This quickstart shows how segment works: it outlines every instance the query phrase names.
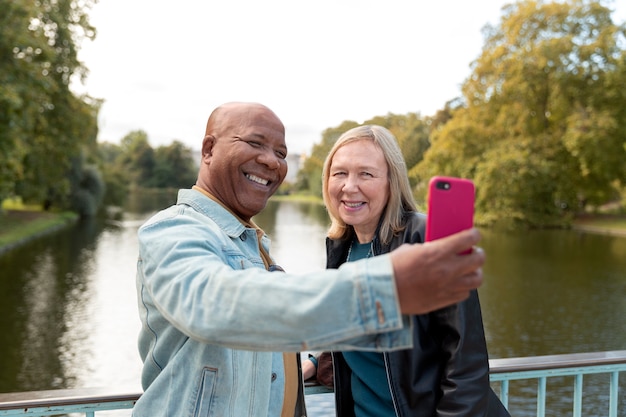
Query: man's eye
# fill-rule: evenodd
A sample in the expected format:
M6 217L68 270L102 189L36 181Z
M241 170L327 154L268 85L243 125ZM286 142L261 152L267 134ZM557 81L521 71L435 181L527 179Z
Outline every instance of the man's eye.
M260 142L252 141L247 141L248 144L253 147L258 148L263 146Z
M286 159L287 156L285 152L280 151L276 151L275 153L278 157L282 159Z

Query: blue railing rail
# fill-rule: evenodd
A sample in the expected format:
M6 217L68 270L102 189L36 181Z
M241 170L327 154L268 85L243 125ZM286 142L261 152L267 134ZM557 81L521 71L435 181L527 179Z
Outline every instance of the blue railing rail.
M619 373L626 371L626 350L618 351L595 352L572 354L551 355L530 357L497 359L490 360L490 379L492 383L500 384L500 397L505 406L509 409L509 381L537 379L537 417L545 417L546 413L547 385L547 378L569 376L574 376L572 417L582 417L583 391L583 380L585 375L598 374L608 374L609 380L609 412L608 417L617 417L619 402Z
M509 381L537 379L538 383L537 396L537 417L545 417L545 412L547 378L574 375L573 417L581 417L583 376L591 374L605 373L609 375L609 417L618 417L619 373L626 370L626 350L617 351L541 356L490 360L491 382L500 386L500 396L504 404L509 405ZM0 416L48 416L73 413L83 414L87 417L94 417L96 412L108 410L118 410L131 409L141 394L140 392L122 392L112 389L65 389L61 390L37 391L0 394ZM307 383L306 395L329 391Z
M59 415L73 413L79 413L89 417L94 417L97 411L132 409L142 392L123 392L112 389L82 388L80 389L69 389L7 393L0 394L0 416L31 416L35 417Z

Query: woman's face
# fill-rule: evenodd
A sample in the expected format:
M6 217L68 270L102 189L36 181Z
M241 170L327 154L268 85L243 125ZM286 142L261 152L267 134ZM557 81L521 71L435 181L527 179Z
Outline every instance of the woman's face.
M351 142L338 149L332 159L329 171L328 186L329 204L333 207L336 214L347 224L353 226L360 243L367 243L373 239L381 215L388 201L389 193L388 168L382 150L373 142L365 139Z

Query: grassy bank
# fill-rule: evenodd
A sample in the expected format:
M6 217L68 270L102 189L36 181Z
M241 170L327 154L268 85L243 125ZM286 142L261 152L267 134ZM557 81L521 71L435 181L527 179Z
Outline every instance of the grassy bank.
M69 212L50 212L27 210L5 210L0 216L0 253L10 249L29 240L57 230L62 227L69 225L77 220L77 215Z
M285 201L306 202L323 204L323 199L320 197L308 194L290 194L286 195L275 195L271 197L271 200L276 201Z
M596 233L602 233L626 236L626 216L620 215L600 215L596 216L587 216L581 217L574 221L573 228L576 230L586 231Z

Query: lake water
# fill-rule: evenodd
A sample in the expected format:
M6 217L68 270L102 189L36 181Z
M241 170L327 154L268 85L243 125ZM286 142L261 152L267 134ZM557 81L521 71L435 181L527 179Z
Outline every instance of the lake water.
M135 296L136 230L156 207L165 207L175 198L170 195L163 199L142 199L129 206L122 221L113 223L86 222L0 255L0 392L8 392L64 388L113 386L138 392L141 366L136 347L139 326ZM490 356L496 358L626 349L626 238L569 231L535 231L510 234L483 230L483 246L489 258L485 267L485 284L479 289ZM270 202L267 209L255 219L273 239L272 254L286 271L309 271L323 268L325 264L324 240L327 222L325 208L311 203ZM548 403L548 410L571 410L571 381L556 381L555 390ZM520 395L520 400L511 399L511 408L516 416L534 415L534 404L528 404L526 392L537 387L511 384L511 396ZM316 403L311 403L312 417L333 415L329 396L313 396ZM584 403L584 415L601 415L608 401L602 398ZM608 380L585 378L586 391L608 394ZM626 413L626 398L620 400L620 413ZM625 383L622 379L620 390L624 392Z

